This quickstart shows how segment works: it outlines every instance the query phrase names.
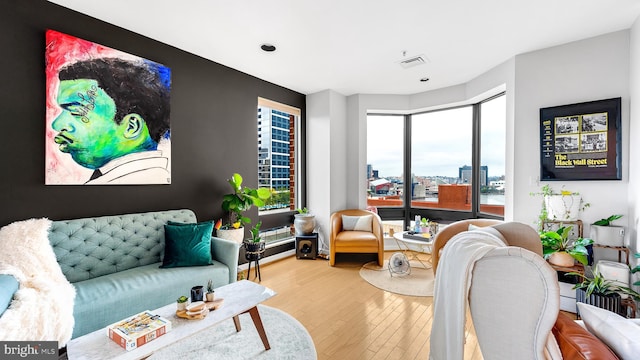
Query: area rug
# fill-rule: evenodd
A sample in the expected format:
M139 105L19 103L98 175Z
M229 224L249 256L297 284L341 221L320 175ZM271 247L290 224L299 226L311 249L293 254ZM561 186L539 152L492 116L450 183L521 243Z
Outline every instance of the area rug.
M270 350L266 351L249 314L240 315L241 331L237 333L231 319L222 323L203 332L160 350L147 359L157 360L178 359L223 359L227 360L242 359L278 359L313 360L318 358L313 341L304 326L291 316L283 311L260 304L258 308L271 348Z
M407 275L391 274L388 269L388 260L385 261L382 267L378 266L376 261L363 265L359 272L360 276L372 285L383 290L403 295L416 296L433 296L434 280L433 269L424 269L420 263L414 260L410 261L411 267L411 273Z

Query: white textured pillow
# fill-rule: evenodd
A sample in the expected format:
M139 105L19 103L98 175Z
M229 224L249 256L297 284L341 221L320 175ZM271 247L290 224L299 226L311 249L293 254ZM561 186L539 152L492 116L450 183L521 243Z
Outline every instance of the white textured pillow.
M610 311L587 304L579 302L577 304L581 316L586 328L614 351L619 358L624 359L637 359L640 353L640 326L630 320L623 317Z
M358 216L354 216L342 215L342 224L343 230L350 231L363 231L372 232L372 215Z

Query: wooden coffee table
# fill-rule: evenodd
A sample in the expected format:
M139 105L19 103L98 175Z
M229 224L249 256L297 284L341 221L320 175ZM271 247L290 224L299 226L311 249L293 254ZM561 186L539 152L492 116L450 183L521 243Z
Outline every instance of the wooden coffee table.
M172 329L164 335L134 350L126 351L110 339L105 328L93 332L72 340L67 345L67 355L70 360L79 359L144 359L158 350L218 324L226 320L233 319L237 331L241 330L238 315L249 312L266 350L271 349L257 308L258 304L276 295L275 291L247 280L243 280L214 289L216 297L224 299L223 304L217 309L210 312L203 320L188 320L176 316L176 304L172 303L151 312L170 320L172 324Z

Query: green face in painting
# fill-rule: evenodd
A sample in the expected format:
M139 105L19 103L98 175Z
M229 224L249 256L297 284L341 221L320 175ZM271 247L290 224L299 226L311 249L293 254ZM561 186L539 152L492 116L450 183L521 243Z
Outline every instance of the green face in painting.
M52 122L52 128L58 132L54 139L59 146L60 151L70 154L75 162L84 167L91 169L99 168L111 160L130 153L143 150L151 141L145 121L137 114L127 114L118 125L115 121L116 105L112 98L102 89L98 85L97 81L87 79L61 80L57 100L58 104L64 111Z

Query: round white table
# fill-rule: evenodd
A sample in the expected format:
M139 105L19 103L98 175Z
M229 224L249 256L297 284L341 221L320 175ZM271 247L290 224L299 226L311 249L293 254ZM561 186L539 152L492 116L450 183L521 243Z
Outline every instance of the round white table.
M423 260L418 257L418 253L424 253L431 254L432 250L433 239L430 237L425 237L425 240L415 239L404 237L407 231L401 232L394 232L393 236L399 248L405 255L410 260L417 260L426 269L431 268L430 264L428 265L423 262ZM420 249L416 250L411 247L412 245ZM430 259L426 261L431 263Z

